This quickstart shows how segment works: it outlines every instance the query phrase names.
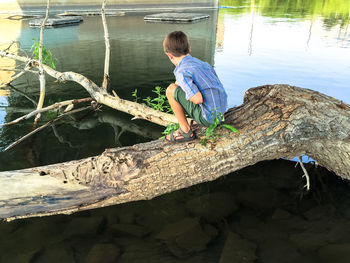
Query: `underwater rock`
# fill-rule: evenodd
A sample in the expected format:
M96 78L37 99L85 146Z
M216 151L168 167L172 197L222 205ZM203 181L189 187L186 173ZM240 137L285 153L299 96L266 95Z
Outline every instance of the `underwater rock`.
M291 214L288 212L282 209L277 208L274 212L272 216L273 221L274 220L278 220L287 219L291 217Z
M255 189L242 191L237 193L237 202L242 205L256 210L262 210L274 208L274 207L282 205L284 199L282 194L278 191L277 191L273 189L264 188L260 189Z
M102 244L96 244L92 247L87 256L86 261L88 263L115 263L118 258L120 255L120 248L114 244L108 243L110 244L106 244L100 243Z
M223 192L216 193L212 193L200 196L191 200L186 203L186 207L190 214L198 217L202 217L209 222L215 222L230 215L239 208L238 207L232 194Z
M291 263L300 262L302 256L299 252L297 247L291 242L286 239L280 238L273 238L271 239L267 239L263 242L259 244L259 250L260 258L261 262L268 263Z
M289 239L290 239L295 245L299 247L300 250L315 250L329 243L329 237L327 233L316 233L305 232L301 233L291 234Z
M257 246L253 243L245 239L243 239L238 235L232 232L229 232L221 255L219 263L253 263L257 258L255 254Z
M91 234L94 235L98 232L99 227L103 220L103 218L99 217L84 217L82 218L73 218L73 219L67 226L62 234L64 238L81 235L87 235Z
M204 250L211 239L212 239L213 235L208 235L203 229L199 221L199 218L185 218L178 222L171 224L166 225L160 233L155 237L164 242L171 253L180 258L186 257L195 252L198 252Z
M322 247L318 252L320 260L321 263L348 263L350 258L350 243L344 243L342 244L333 244Z
M334 206L330 204L326 205L313 207L313 208L303 214L305 215L307 219L312 220L316 220L321 219L328 218L333 216L336 210Z
M56 245L58 244L47 247L40 252L35 255L34 256L29 262L41 263L54 262L76 263L75 262L73 251L70 247L68 247L63 244Z
M350 238L350 223L349 221L345 219L341 219L334 222L334 225L332 225L330 230L329 231L328 236L329 234L329 239L330 243L345 243L349 242Z
M110 226L110 229L118 235L126 235L138 237L142 237L146 236L150 232L146 227L132 224L114 224Z
M30 251L21 251L21 253L13 253L13 251L2 251L0 254L0 262L22 263L25 262L34 262L33 259L39 252L40 254L40 248L37 252L36 250Z

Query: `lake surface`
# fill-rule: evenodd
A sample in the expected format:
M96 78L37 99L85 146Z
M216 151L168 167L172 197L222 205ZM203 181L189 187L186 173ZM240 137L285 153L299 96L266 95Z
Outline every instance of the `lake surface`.
M301 4L297 1L276 2L272 1L225 1L221 3L222 8L218 10L201 10L210 15L209 19L194 24L179 24L147 23L142 19L146 13L128 13L120 17L108 17L111 46L111 88L123 98L133 100L131 93L137 88L139 97L145 98L152 95L151 90L156 86L165 87L174 80L173 71L174 67L162 51L162 41L166 34L174 30L182 30L188 34L192 47L192 55L208 62L214 66L229 95L229 107L241 104L246 90L259 85L282 83L316 90L344 101L350 104L350 54L349 11L347 4L332 3L328 0L321 8L317 1L307 1ZM126 127L125 123L131 117L105 107L101 111L91 114L80 113L81 121L77 122L67 118L63 124L57 126L54 131L50 128L7 152L0 152L0 170L8 170L59 162L99 154L106 148L132 144L151 139L139 134L134 134L126 129L120 134L121 128ZM58 71L73 71L83 74L96 83L101 83L103 73L104 53L103 31L100 17L85 17L83 23L76 26L47 29L45 33L45 46L55 55ZM19 44L19 54L29 53L34 39L39 39L39 29L29 27L29 21L11 21L7 19L1 19L1 43L17 40ZM10 121L33 109L33 103L16 92L5 90L0 97L0 123ZM57 84L52 78L48 77L46 105L63 100L87 97L88 93L81 87L74 83ZM0 129L0 151L32 129L32 120L13 126ZM38 98L38 80L29 73L14 83L14 87L25 92L34 99ZM141 121L135 124L145 126L155 139L163 129ZM5 68L13 69L14 65L5 64Z
M273 161L259 164L226 176L217 181L196 186L151 200L80 213L72 216L58 216L41 219L20 220L10 223L0 223L0 262L101 262L101 255L112 258L111 262L217 262L221 263L232 262L346 262L350 255L350 224L350 189L347 183L339 180L334 175L310 165L312 175L311 192L304 193L302 172L287 161ZM182 30L189 35L193 55L213 65L228 92L230 107L241 104L246 90L252 87L268 84L282 83L313 89L350 103L350 40L349 24L350 4L345 0L278 1L274 0L248 1L222 1L220 10L200 10L210 15L209 19L190 24L145 23L143 18L147 13L129 12L124 17L107 17L111 42L111 88L123 98L133 100L131 93L137 88L139 97L151 96L154 86L165 87L174 80L172 65L162 50L162 41L168 32ZM4 153L4 148L31 130L32 120L8 127L0 128L0 170L9 170L60 162L99 154L107 148L129 145L158 138L163 128L140 120L134 121L126 114L103 107L97 112L88 110L68 118ZM76 26L47 29L45 33L45 46L52 51L56 59L57 70L79 72L99 84L103 77L104 44L101 17L84 17L84 22ZM13 40L19 41L15 48L20 54L29 53L34 38L39 38L39 30L28 27L28 20L16 21L0 18L0 43L2 47ZM13 89L5 88L0 91L0 123L7 122L33 110L33 103ZM74 83L59 84L48 77L46 105L63 100L87 97L89 93ZM28 73L23 77L15 81L13 86L34 100L38 99L39 81ZM11 71L20 66L1 59L1 68ZM238 261L239 254L251 261ZM50 116L44 114L42 124L49 120Z

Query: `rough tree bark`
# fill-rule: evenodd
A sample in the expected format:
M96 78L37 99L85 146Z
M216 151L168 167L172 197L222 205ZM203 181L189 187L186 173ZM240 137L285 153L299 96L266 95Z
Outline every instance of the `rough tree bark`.
M203 182L214 180L223 175L261 161L284 157L289 158L305 154L316 160L319 164L334 172L343 179L350 179L350 106L340 101L314 91L286 85L270 85L253 88L247 91L242 105L231 109L225 114L226 122L233 125L240 131L239 136L224 130L219 132L223 135L214 145L202 146L198 140L180 144L173 144L159 140L123 148L109 149L98 156L65 163L13 172L0 173L0 186L4 186L15 191L0 191L0 217L9 219L65 213L69 214L78 211L138 200L150 199L163 194ZM26 182L36 182L29 186ZM17 183L20 175L21 182Z

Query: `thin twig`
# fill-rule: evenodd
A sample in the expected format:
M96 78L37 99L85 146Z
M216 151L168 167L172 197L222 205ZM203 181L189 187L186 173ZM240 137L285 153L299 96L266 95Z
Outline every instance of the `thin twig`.
M37 102L33 99L28 96L27 94L20 90L14 87L14 86L10 84L9 83L6 87L18 93L26 98L30 101L32 102L35 107L37 106Z
M15 42L16 44L16 41L12 41L10 45L4 50L5 52L10 50L10 49Z
M102 88L107 89L107 88L109 84L109 72L110 54L110 50L109 35L108 28L105 15L105 8L107 0L103 0L101 11L101 14L104 31L105 44L106 48L105 53L104 75L103 83L102 84Z
M63 144L67 144L70 148L79 148L79 146L73 146L73 144L71 142L64 139L63 136L60 135L57 130L54 123L51 127L53 131L55 136L58 140L59 142Z
M43 48L43 35L45 26L49 16L50 0L47 0L47 4L46 15L41 25L40 32L39 52L39 71L40 91L40 95L38 104L37 109L41 109L44 103L45 93L45 89L46 83L45 74L43 66L42 50ZM40 113L39 115L38 113L34 121L34 127L35 127L40 117Z
M26 139L38 132L54 123L55 122L63 118L64 116L82 111L86 109L91 108L91 106L87 106L87 107L82 108L71 111L63 114L59 116L55 119L48 122L32 131L26 135L22 137L18 140L8 146L3 150L6 151L12 148L22 142Z
M7 86L15 80L19 78L31 69L31 67L30 63L27 63L25 67L22 71L15 75L16 76L11 77L9 81L5 83L0 83L0 86Z
M303 179L305 176L306 180L306 185L304 186L307 190L308 192L310 189L310 178L307 171L304 166L302 160L300 156L298 156L298 160L301 167L304 173L303 177L302 175Z
M19 123L19 122L30 118L38 114L57 108L74 104L78 104L79 103L92 101L93 99L89 97L90 98L77 99L64 101L62 102L58 102L44 108L38 109L27 114L16 119L16 120L0 125L0 127L3 126L8 126L13 125Z

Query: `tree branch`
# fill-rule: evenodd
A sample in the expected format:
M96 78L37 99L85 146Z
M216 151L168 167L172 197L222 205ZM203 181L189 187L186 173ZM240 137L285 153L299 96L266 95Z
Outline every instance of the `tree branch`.
M6 151L12 148L22 142L26 139L38 132L49 126L55 122L61 119L67 115L76 113L82 111L86 109L91 108L91 106L88 106L86 107L74 110L71 111L63 114L39 127L32 131L26 135L22 137L18 140L14 142L5 148L4 151Z
M20 90L16 88L12 85L11 84L7 84L6 88L7 86L9 89L14 91L18 93L26 98L33 103L34 107L38 106L37 105L37 102L31 98L26 94Z
M84 102L88 102L94 100L91 98L82 98L84 99L79 99L69 100L61 102L58 102L44 108L38 109L27 114L18 118L17 119L10 122L4 124L0 124L0 128L2 126L8 126L13 125L19 123L19 122L30 118L43 112L45 112L56 108L60 108L66 106L72 105ZM65 112L69 112L67 111L65 110Z
M30 70L31 67L27 64L23 70L14 76L12 76L8 82L4 83L0 83L0 87L3 86L7 86L13 82L15 80L19 78L25 74L28 70Z
M101 11L102 20L104 31L105 44L106 48L105 53L104 75L103 83L102 84L102 88L107 89L107 88L109 84L109 71L110 55L110 51L109 34L106 20L105 13L105 8L107 0L103 0Z
M82 75L74 72L59 72L46 65L42 65L46 73L59 81L73 81L79 84L85 88L92 98L94 98L98 103L103 104L112 108L129 114L134 116L139 119L144 119L162 126L166 126L171 123L176 123L177 121L174 115L158 111L141 104L119 98L108 94L106 90L96 85L94 82ZM35 65L36 60L32 60L28 58L9 53L4 51L0 51L0 56L10 58L27 63L31 60Z
M160 140L120 148L108 149L101 155L54 165L9 172L0 174L0 185L8 185L9 191L0 191L1 200L6 205L0 206L0 217L13 219L24 217L50 215L62 213L69 213L139 200L150 199L160 195L193 185L214 180L224 175L261 161L306 155L317 161L320 165L334 172L343 179L350 179L350 106L338 100L315 91L284 85L268 85L250 89L246 93L243 105L228 110L225 116L225 122L234 126L240 131L239 136L223 129L218 131L220 137L212 147L201 146L199 140L178 144L173 144ZM20 189L14 194L9 193L16 185ZM96 197L95 194L102 190L104 195ZM33 178L38 182L34 187L32 182ZM53 198L46 201L43 195ZM63 201L50 202L54 198ZM47 193L48 185L52 191ZM30 183L23 183L27 179ZM79 192L75 189L79 186ZM56 195L65 192L60 196Z
M306 180L306 183L304 187L305 187L308 192L310 189L310 178L308 173L305 167L304 166L304 165L300 156L296 157L298 158L298 162L297 164L299 163L304 173L303 177L302 175L303 179L305 176Z
M40 95L37 107L37 110L41 109L44 103L45 93L45 89L46 83L45 74L43 66L43 50L43 35L45 26L49 16L50 0L47 0L47 4L46 15L41 25L40 32L39 52L39 71L40 91ZM35 119L34 122L34 126L36 126L36 124L40 118L40 114L41 113L37 114Z

